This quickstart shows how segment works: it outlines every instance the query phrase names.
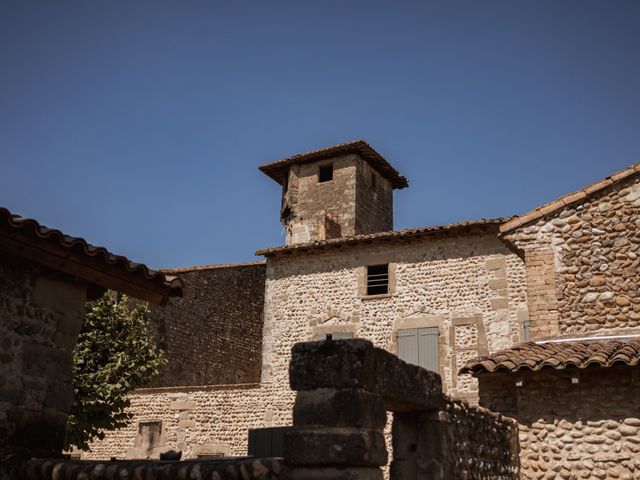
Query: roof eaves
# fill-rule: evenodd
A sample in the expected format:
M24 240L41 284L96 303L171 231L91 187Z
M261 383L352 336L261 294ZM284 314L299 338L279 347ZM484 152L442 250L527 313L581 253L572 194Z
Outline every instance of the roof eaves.
M407 240L463 231L469 231L475 228L495 228L497 233L498 227L507 219L501 218L493 219L482 219L451 224L402 230L397 230L326 240L320 240L306 243L274 247L257 250L254 254L269 257L285 254L301 253L326 249L360 244Z
M275 162L264 164L257 168L281 185L285 182L287 170L290 165L301 163L308 163L343 154L353 153L357 153L375 169L392 183L393 188L399 189L408 187L408 180L403 176L383 157L364 140L356 140L316 150L295 155Z
M35 220L12 214L9 210L0 207L0 248L13 255L24 258L61 272L83 279L91 284L120 291L129 295L156 303L165 303L169 296L181 296L183 285L180 279L150 269L143 264L133 262L122 256L113 254L104 248L91 245L81 238L68 236L58 230L41 225Z

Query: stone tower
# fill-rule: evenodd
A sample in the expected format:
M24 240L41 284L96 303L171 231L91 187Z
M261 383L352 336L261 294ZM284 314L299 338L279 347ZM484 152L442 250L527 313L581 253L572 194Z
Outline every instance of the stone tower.
M289 245L393 230L393 189L408 187L408 182L382 156L361 139L312 152L296 155L277 162L260 166L260 170L283 186L281 220L287 231L286 244Z

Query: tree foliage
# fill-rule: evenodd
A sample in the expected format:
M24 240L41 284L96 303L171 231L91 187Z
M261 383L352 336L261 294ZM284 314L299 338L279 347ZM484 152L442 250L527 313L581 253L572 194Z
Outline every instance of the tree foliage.
M145 304L132 304L124 297L118 299L113 293L109 292L101 298L87 304L84 321L74 353L73 376L74 400L68 420L67 445L88 451L90 441L104 438L105 432L125 426L132 415L127 410L130 404L126 394L132 389L146 385L159 374L159 370L165 363L164 354L155 344L147 323L149 310Z

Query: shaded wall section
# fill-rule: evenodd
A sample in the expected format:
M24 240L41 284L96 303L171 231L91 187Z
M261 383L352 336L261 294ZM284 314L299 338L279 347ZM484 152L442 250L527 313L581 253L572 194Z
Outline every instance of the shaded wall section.
M512 417L518 422L522 479L547 478L572 478L625 479L640 478L640 396L639 367L617 366L609 368L601 368L554 370L550 369L537 372L526 372L521 375L507 374L483 374L479 376L481 405L492 410Z
M86 284L82 282L0 252L0 464L6 455L18 452L26 452L30 455L58 457L63 447L67 417L73 398L71 371L72 353L80 328L86 300Z
M174 298L164 307L151 306L151 321L159 345L166 353L168 363L150 387L195 386L225 384L256 383L260 382L263 313L266 264L261 262L248 264L211 266L171 270L171 274L180 276L185 285L183 298Z

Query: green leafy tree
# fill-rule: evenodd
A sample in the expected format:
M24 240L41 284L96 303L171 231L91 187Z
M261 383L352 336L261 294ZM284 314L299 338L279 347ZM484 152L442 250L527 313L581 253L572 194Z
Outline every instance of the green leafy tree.
M126 392L147 384L154 379L165 362L164 353L156 346L148 326L148 307L144 304L132 304L124 297L118 299L115 294L109 292L99 299L88 303L83 324L74 353L73 377L74 401L69 416L67 438L68 447L74 446L82 450L88 450L91 440L104 438L104 432L124 427L132 415L126 411L130 404Z

